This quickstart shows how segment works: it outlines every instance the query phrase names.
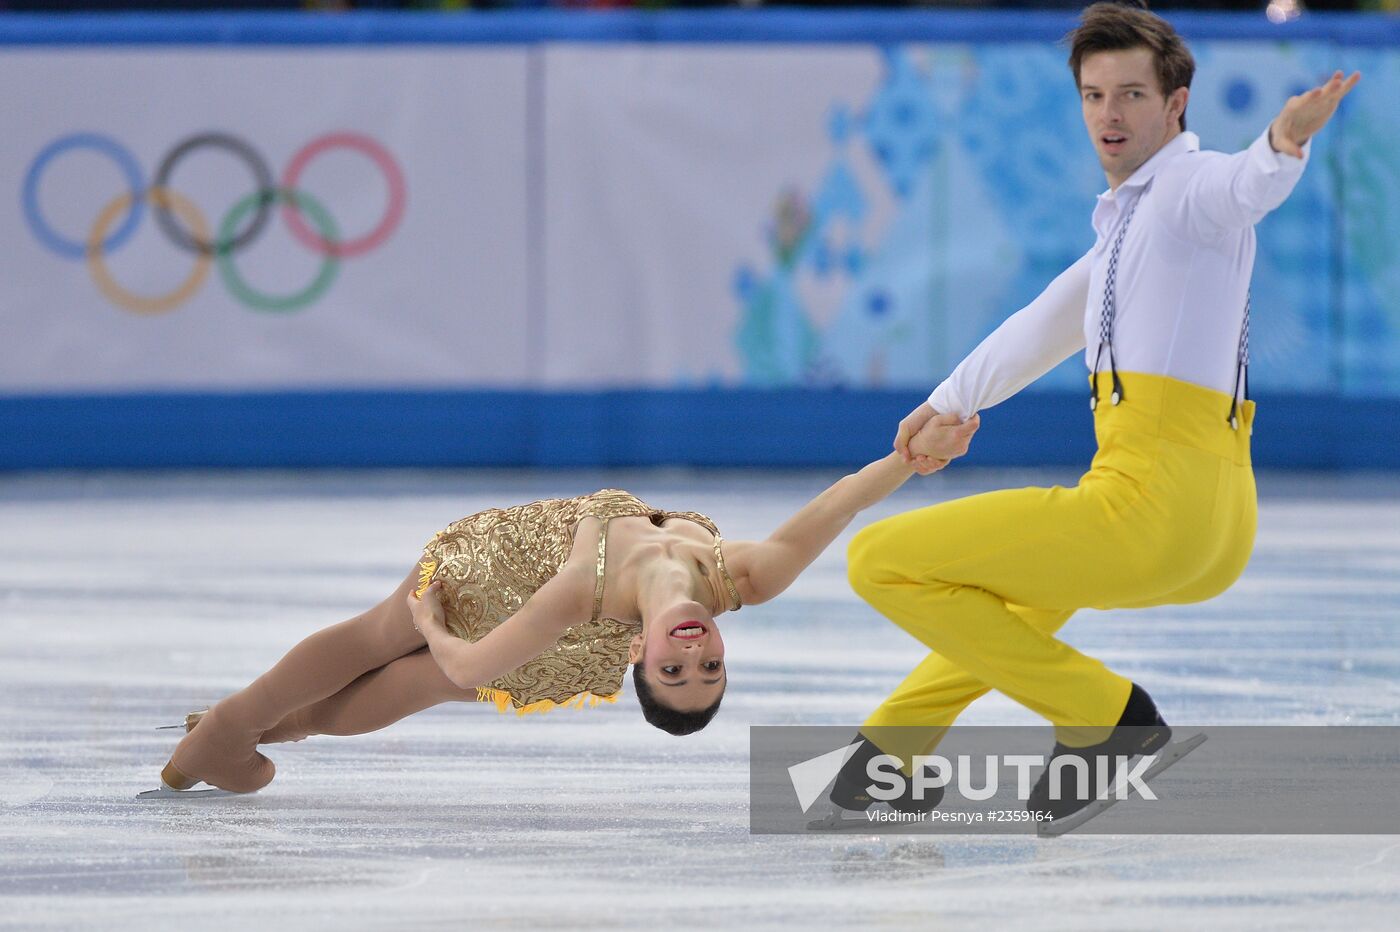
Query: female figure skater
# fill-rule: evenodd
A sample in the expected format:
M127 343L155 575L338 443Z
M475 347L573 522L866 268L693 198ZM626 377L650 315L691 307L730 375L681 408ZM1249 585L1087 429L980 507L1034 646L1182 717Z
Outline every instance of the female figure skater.
M714 617L777 597L860 512L900 487L915 471L927 476L964 452L979 422L946 415L931 420L909 446L922 457L908 464L895 452L834 483L762 542L724 541L712 520L694 512L663 512L618 489L485 511L458 520L436 535L395 592L370 611L307 637L253 683L207 710L187 715L185 735L162 772L163 788L148 795L187 791L201 781L230 792L254 792L272 781L276 767L256 747L320 734L351 735L378 730L412 713L448 701L486 701L521 713L616 700L629 662L645 719L672 734L685 735L703 728L717 711L726 685L724 644Z

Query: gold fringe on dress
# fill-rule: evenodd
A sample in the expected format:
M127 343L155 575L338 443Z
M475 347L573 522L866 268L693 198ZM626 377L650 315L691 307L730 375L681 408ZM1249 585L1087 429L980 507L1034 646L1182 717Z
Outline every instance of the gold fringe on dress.
M504 713L513 709L517 715L546 712L559 708L591 708L603 703L616 704L618 694L598 695L588 691L581 692L560 703L550 699L544 699L520 705L508 691L486 687L476 687L478 701L493 702L498 712Z
M418 587L415 591L415 597L421 599L422 594L430 584L438 567L438 563L434 560L425 557L420 561L419 566L420 571Z

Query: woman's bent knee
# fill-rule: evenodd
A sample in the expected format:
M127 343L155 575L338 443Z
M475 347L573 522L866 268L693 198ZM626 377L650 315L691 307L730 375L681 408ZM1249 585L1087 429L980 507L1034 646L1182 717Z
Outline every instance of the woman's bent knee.
M407 604L407 597L416 584L416 576L411 572L393 594L363 616L366 620L383 649L390 653L400 656L424 645L425 641L421 634L414 627L412 613Z

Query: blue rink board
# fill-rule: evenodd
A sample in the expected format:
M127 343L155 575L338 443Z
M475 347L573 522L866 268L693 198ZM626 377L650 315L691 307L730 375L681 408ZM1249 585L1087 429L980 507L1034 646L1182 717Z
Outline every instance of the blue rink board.
M703 390L576 393L498 392L346 392L37 397L0 399L0 469L221 467L528 466L544 467L693 465L698 466L840 466L863 463L888 449L898 421L921 400L916 393L875 391ZM1400 469L1400 402L1312 396L1272 396L1261 399L1254 440L1254 460L1260 466L1314 469ZM983 425L965 462L970 465L1087 465L1094 449L1091 417L1084 393L1027 392L983 413Z

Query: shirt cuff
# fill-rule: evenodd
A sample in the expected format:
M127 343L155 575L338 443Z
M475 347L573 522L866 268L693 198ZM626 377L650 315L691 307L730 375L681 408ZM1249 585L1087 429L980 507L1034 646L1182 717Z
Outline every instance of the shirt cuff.
M947 413L957 406L957 401L949 380L945 380L929 396L927 402L939 414Z
M1251 157L1265 174L1271 174L1290 169L1301 171L1308 161L1311 148L1311 138L1301 146L1304 156L1300 159L1275 150L1270 142L1271 123L1250 147Z

